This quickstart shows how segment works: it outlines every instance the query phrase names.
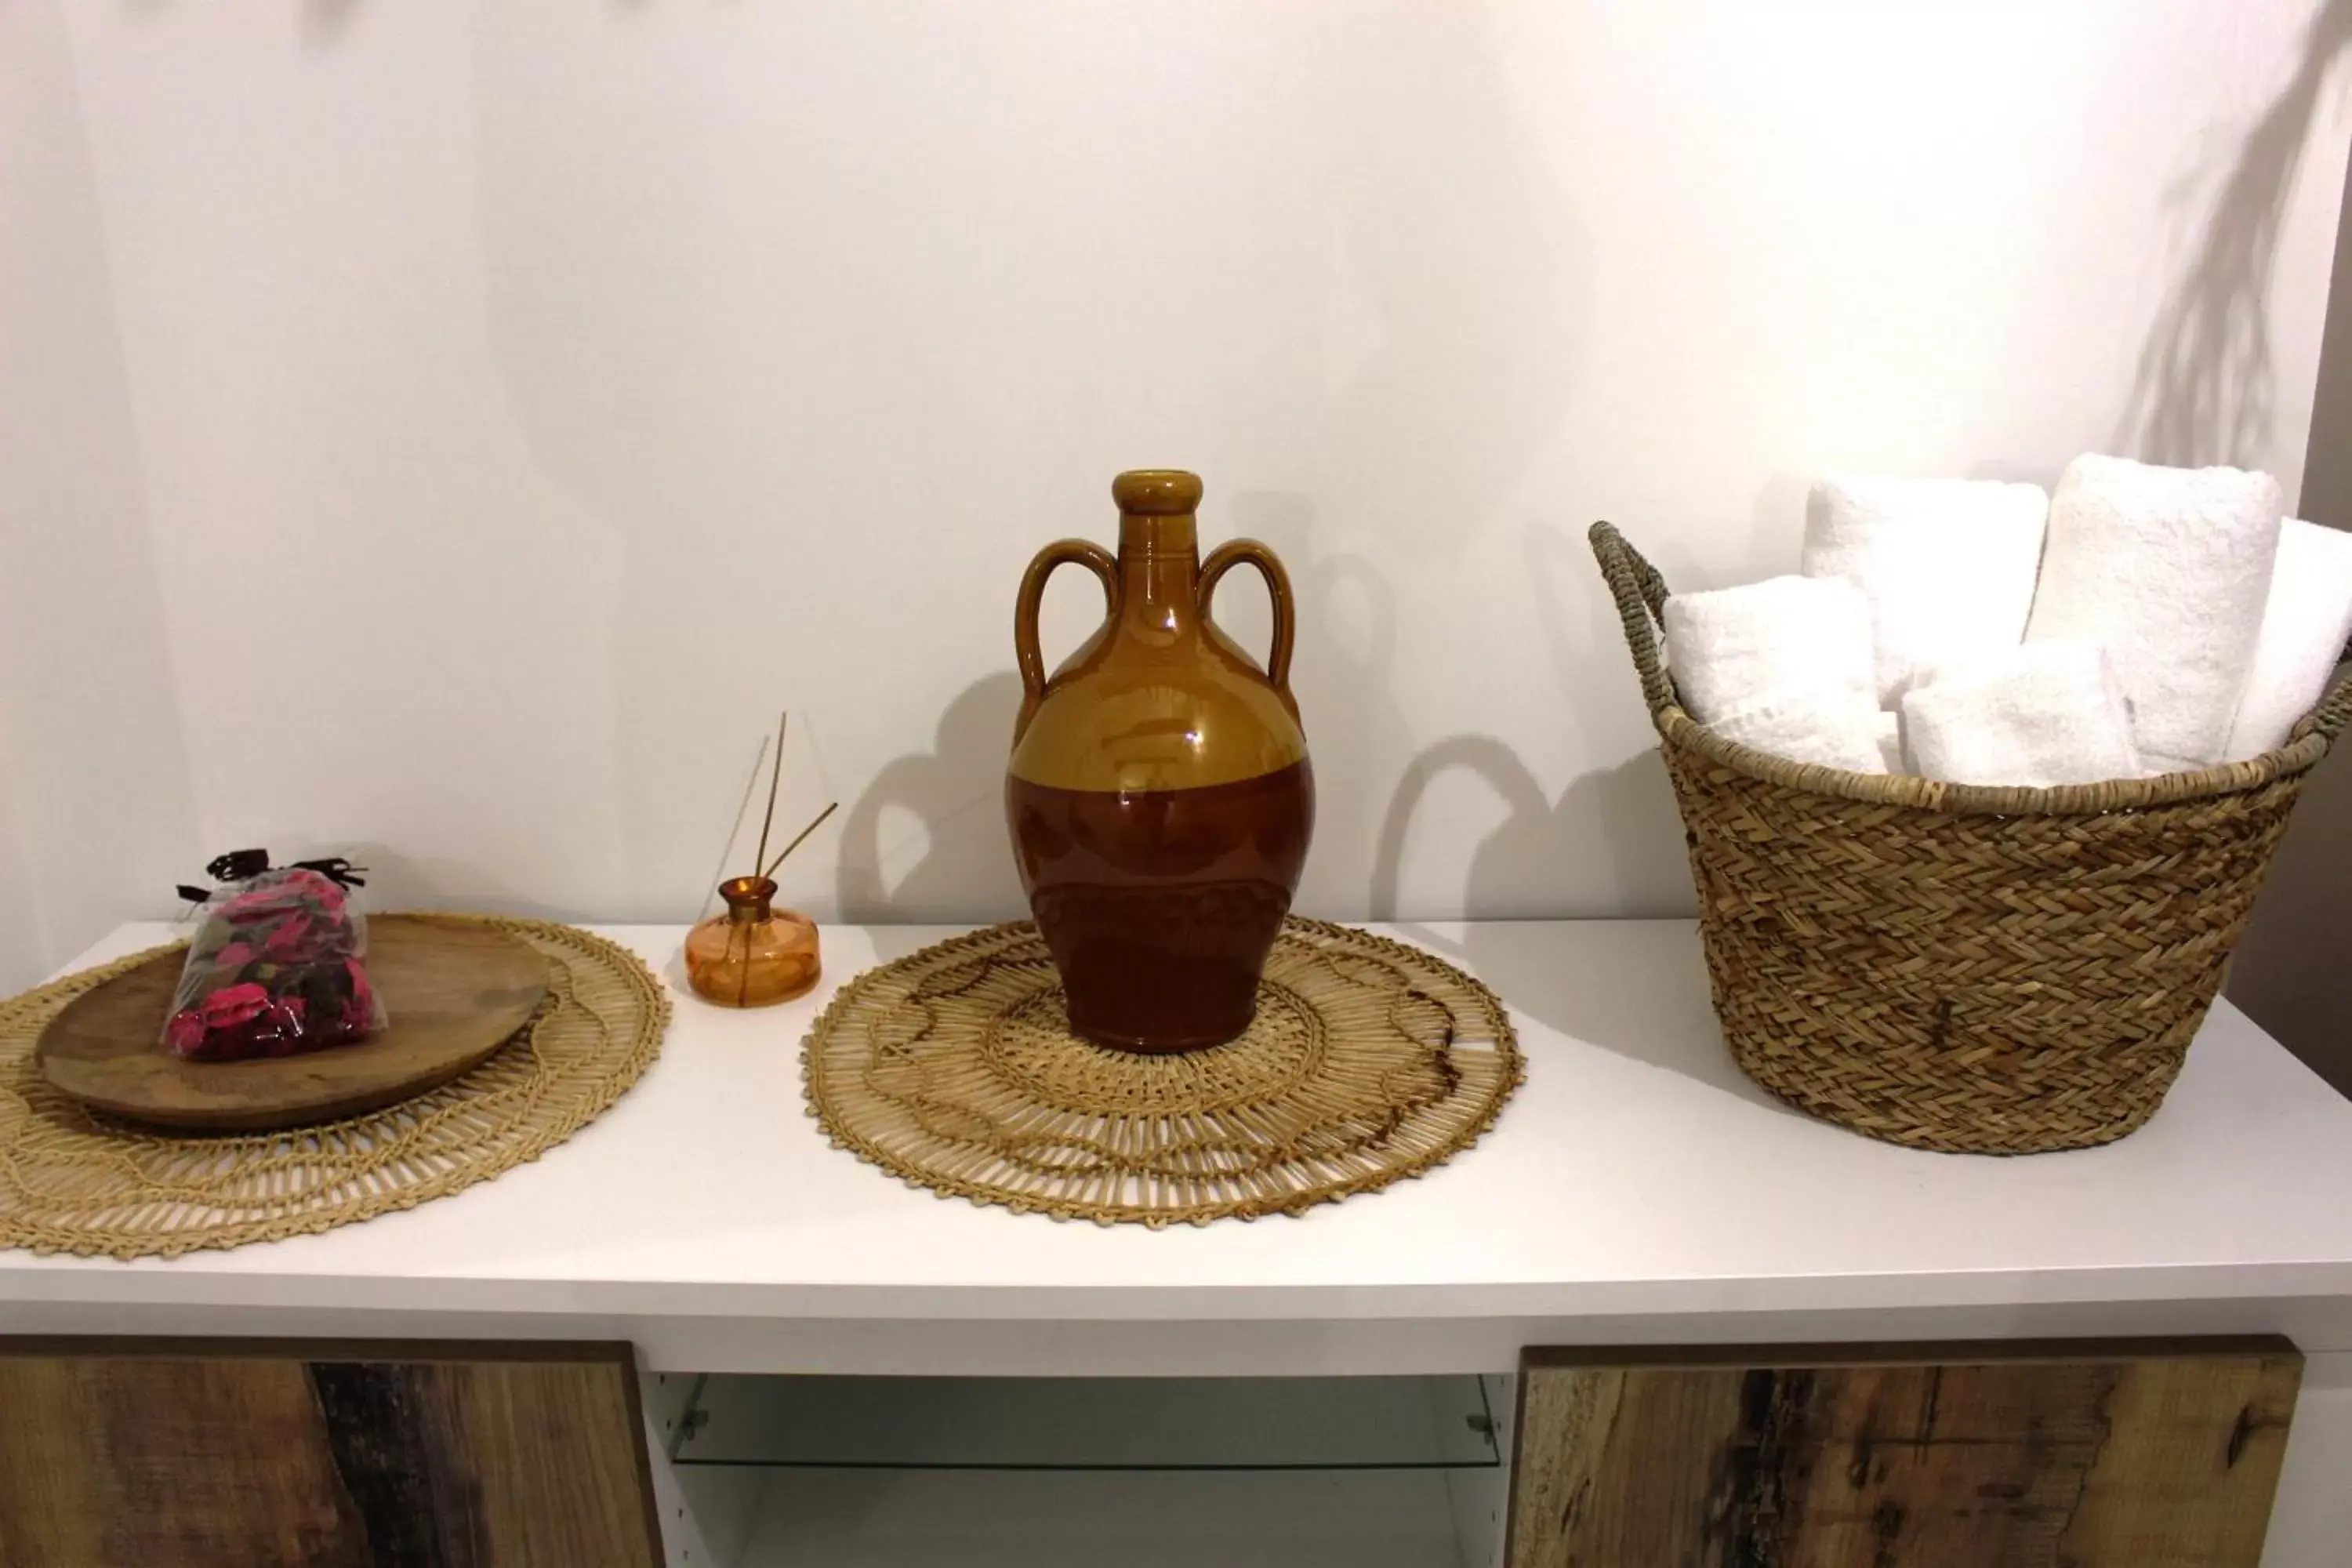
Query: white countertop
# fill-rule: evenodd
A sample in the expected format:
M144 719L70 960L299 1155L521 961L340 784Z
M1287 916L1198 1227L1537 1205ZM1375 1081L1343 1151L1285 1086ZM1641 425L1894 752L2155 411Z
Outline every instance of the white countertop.
M684 990L676 928L599 928L641 954L679 995L661 1059L612 1111L542 1159L453 1197L315 1237L136 1264L0 1253L0 1329L223 1331L224 1321L266 1331L300 1321L486 1331L650 1334L694 1320L1051 1325L1449 1322L1580 1320L1971 1309L2022 1333L2042 1321L2018 1310L2085 1304L2261 1302L2262 1324L2296 1327L2309 1350L2351 1348L2352 1253L2352 1108L2227 1003L2215 1007L2168 1103L2144 1131L2106 1149L2015 1159L1944 1156L1875 1143L1787 1110L1741 1077L1721 1047L1691 921L1590 921L1389 927L1481 974L1510 1005L1528 1061L1528 1082L1482 1143L1422 1179L1295 1217L1152 1231L1016 1215L919 1192L828 1145L804 1110L796 1060L800 1038L836 981L948 933L942 928L827 928L827 983L801 1003L747 1014L707 1006ZM75 967L152 945L168 931L126 926Z

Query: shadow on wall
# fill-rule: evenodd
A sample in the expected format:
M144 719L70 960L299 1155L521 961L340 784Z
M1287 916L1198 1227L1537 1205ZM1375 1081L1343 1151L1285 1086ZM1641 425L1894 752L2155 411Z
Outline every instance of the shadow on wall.
M361 0L303 0L300 15L300 30L305 46L315 50L329 47L339 42L352 26L361 8Z
M203 845L163 580L153 547L154 521L117 310L87 109L78 90L67 5L0 5L0 73L9 95L0 160L6 217L0 227L0 995L32 982L120 921L168 912L171 886L225 847Z
M2310 776L2227 977L2227 995L2340 1090L2352 1096L2352 1041L2344 1022L2352 1013L2352 988L2346 973L2347 933L2352 928L2352 753L2339 744L2339 753L2322 761ZM2352 523L2352 223L2340 221L2300 511L2316 523L2341 528ZM2352 172L2347 172L2344 211L2352 217Z
M2273 413L2267 294L2283 216L2329 79L2352 45L2352 0L2324 0L2312 22L2294 76L2239 145L2218 182L2193 259L2172 290L2143 352L2123 439L2150 459L2179 464L2250 460L2270 437ZM2352 865L2352 756L2332 756L2312 775L2227 977L2226 994L2341 1090L2352 1094L2352 1049L2345 1042L2343 1022L2352 1000L2344 980L2345 869ZM2352 491L2342 459L2352 371L2352 247L2341 219L2304 490L2297 503L2300 514L2339 526L2352 520Z
M368 913L441 910L503 915L555 921L577 921L581 911L537 901L487 872L478 861L406 854L381 842L289 841L266 845L280 866L303 858L340 855L363 869L366 879L361 908Z
M2255 908L2254 920L2231 962L2224 986L2228 996L2341 1092L2352 1097L2352 1043L2345 1025L2352 1014L2352 986L2347 986L2345 963L2352 934L2352 891L2347 891L2346 872L2352 865L2352 747L2339 742L2336 752L2323 760L2309 777Z
M1017 673L1003 670L975 682L953 700L940 721L931 749L899 756L887 763L845 812L838 853L836 897L843 921L998 921L1025 913L1003 809L1005 769L1023 688Z
M2118 445L2147 460L2184 466L2254 461L2273 433L2273 372L2268 325L2269 293L2280 230L2323 93L2336 65L2352 47L2352 0L2326 0L2310 24L2296 72L2243 139L2219 176L2189 266L2172 288L2144 346ZM2173 192L2175 205L2189 205L2203 180L2192 173Z
M1528 658L1503 674L1508 679L1538 684L1549 661L1558 691L1582 692L1581 674L1599 660L1623 668L1622 700L1561 701L1559 722L1578 734L1579 754L1626 760L1581 773L1554 798L1522 755L1492 735L1457 735L1439 742L1409 759L1378 826L1368 906L1374 920L1419 919L1429 910L1406 907L1405 873L1415 819L1441 782L1465 773L1503 806L1504 817L1469 854L1458 899L1444 900L1475 921L1594 917L1640 918L1686 914L1691 900L1685 843L1669 780L1621 639L1614 610L1585 547L1563 529L1538 524L1527 530L1525 584L1541 636L1544 661Z
M1533 908L1549 916L1617 915L1642 918L1685 914L1694 902L1685 834L1616 609L1580 528L1572 530L1538 524L1526 531L1527 582L1562 703L1561 721L1578 733L1580 754L1628 759L1612 769L1596 770L1571 783L1553 810L1563 830L1552 860L1521 868L1518 875L1590 889L1580 898L1554 898ZM1612 675L1598 703L1586 693L1584 675L1598 665ZM1594 861L1607 867L1605 878L1594 879L1582 868Z
M1590 263L1557 179L1503 92L1488 20L1474 8L1409 6L1377 24L1309 7L1234 7L1215 26L1177 4L1071 13L1066 26L1007 28L994 12L948 10L911 33L875 7L608 5L484 10L471 65L488 349L540 475L614 543L627 599L609 635L614 792L630 905L651 907L708 860L679 805L712 798L681 762L718 721L766 704L762 673L708 659L707 606L748 581L772 584L763 612L814 645L914 643L961 670L1002 658L998 616L1034 532L991 580L987 638L956 603L992 542L1082 453L1154 447L1213 455L1211 482L1277 465L1345 524L1444 552L1495 511L1556 432L1575 387L1591 308ZM1014 897L991 820L1006 733L964 757L951 716L935 751L883 760L935 720L931 699L875 660L856 677L828 669L791 700L822 711L849 700L889 748L840 753L850 805L837 879L844 915L981 914ZM1318 523L1305 501L1264 491L1243 522L1372 626L1351 646L1318 643L1319 604L1302 613L1301 698L1319 755L1373 757L1359 798L1331 787L1305 900L1359 914L1370 835L1405 747L1395 710L1364 663L1388 658L1388 591L1357 561L1319 562L1297 538ZM900 871L893 805L950 835ZM1107 92L1076 62L1132 57L1163 64ZM1159 218L1187 209L1200 242L1171 246ZM693 668L699 684L686 694L647 674ZM937 552L909 542L934 523L958 536ZM661 47L622 30L664 15ZM1202 82L1213 80L1217 114L1194 124Z
M1399 920L1402 874L1412 823L1433 783L1452 772L1466 772L1484 783L1507 808L1506 819L1484 838L1470 858L1461 906L1481 921L1561 918L1578 913L1528 891L1531 870L1565 875L1579 857L1597 851L1608 860L1607 887L1636 889L1685 879L1683 842L1663 759L1653 748L1612 768L1594 770L1574 780L1554 802L1529 768L1504 742L1487 735L1451 737L1423 751L1405 770L1380 829L1370 902L1374 921ZM1637 917L1645 911L1612 905L1582 913ZM1606 825L1596 837L1593 824Z
M1709 986L1695 945L1686 984L1631 985L1615 963L1610 941L1569 949L1511 918L1531 912L1507 907L1532 866L1563 871L1579 853L1589 822L1606 823L1611 883L1617 887L1687 886L1686 854L1661 753L1652 748L1617 767L1584 774L1552 803L1520 758L1491 736L1463 736L1445 741L1420 754L1399 788L1381 830L1373 905L1376 919L1394 920L1398 879L1412 819L1431 784L1449 772L1465 771L1484 781L1508 807L1507 819L1482 842L1471 861L1465 905L1480 919L1459 934L1409 921L1402 928L1412 940L1469 967L1518 1011L1565 1035L1786 1115L1799 1115L1747 1078L1725 1049L1708 1001ZM1619 917L1644 912L1616 907L1595 912Z
M1237 494L1231 506L1237 533L1266 542L1280 556L1291 579L1298 620L1292 680L1316 771L1317 811L1314 842L1297 902L1301 913L1361 914L1362 848L1371 843L1380 807L1370 781L1388 775L1401 757L1407 724L1394 684L1398 615L1395 594L1379 568L1360 555L1318 548L1318 506L1301 494L1258 491ZM1253 586L1247 600L1228 591L1238 574L1223 584L1212 616L1262 664L1269 638L1263 593Z
M297 22L298 35L304 48L312 52L323 51L342 40L362 9L362 0L300 0ZM172 9L169 0L124 0L123 12L135 19L161 19Z

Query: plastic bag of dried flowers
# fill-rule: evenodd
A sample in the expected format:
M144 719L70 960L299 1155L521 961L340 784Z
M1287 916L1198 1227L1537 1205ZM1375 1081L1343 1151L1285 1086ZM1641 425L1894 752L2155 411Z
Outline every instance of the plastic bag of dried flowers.
M240 851L214 861L212 873L227 884L210 893L184 887L183 893L204 900L205 917L194 934L164 1027L162 1045L173 1056L209 1062L289 1056L359 1042L386 1026L386 1011L367 973L365 918L351 903L346 888L362 883L347 862L331 859L270 868L265 851Z

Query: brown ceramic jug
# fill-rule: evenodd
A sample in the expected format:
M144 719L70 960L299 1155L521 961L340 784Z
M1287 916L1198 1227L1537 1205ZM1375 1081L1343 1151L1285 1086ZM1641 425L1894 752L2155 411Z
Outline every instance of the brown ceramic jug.
M1007 805L1017 865L1035 918L1064 982L1072 1027L1096 1043L1132 1051L1170 1054L1224 1044L1249 1027L1261 971L1296 890L1312 829L1314 792L1305 741L1287 679L1294 634L1293 595L1281 563L1260 542L1232 540L1200 560L1194 522L1202 484L1190 472L1147 470L1120 474L1112 489L1121 514L1117 559L1088 541L1065 540L1041 550L1024 574L1015 611L1015 647L1024 690L1008 772ZM1103 582L1108 619L1048 679L1039 647L1037 616L1047 576L1063 563L1083 564ZM1210 595L1226 570L1245 562L1265 575L1275 607L1272 649L1264 670L1209 621Z

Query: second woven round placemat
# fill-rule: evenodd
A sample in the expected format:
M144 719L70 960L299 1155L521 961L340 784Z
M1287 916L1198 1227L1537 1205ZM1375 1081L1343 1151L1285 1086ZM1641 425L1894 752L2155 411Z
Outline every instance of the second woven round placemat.
M1504 1006L1478 982L1422 950L1335 924L1290 920L1265 966L1255 1024L1240 1039L1209 1050L1165 1058L1097 1047L1070 1033L1060 982L1034 925L1018 921L944 942L863 973L840 991L804 1041L803 1071L810 1110L835 1143L911 1183L948 1194L1065 1217L1160 1226L1301 1211L1429 1170L1477 1140L1524 1078L1524 1063Z
M606 940L562 924L518 919L436 915L429 918L483 922L523 938L549 960L549 995L528 1026L481 1066L439 1088L384 1110L319 1126L253 1135L176 1135L114 1122L62 1096L41 1077L33 1051L44 1025L77 995L150 958L149 952L70 976L0 1004L0 1247L122 1258L173 1255L329 1229L455 1193L535 1158L610 1107L657 1056L670 1005L661 984L633 953Z

